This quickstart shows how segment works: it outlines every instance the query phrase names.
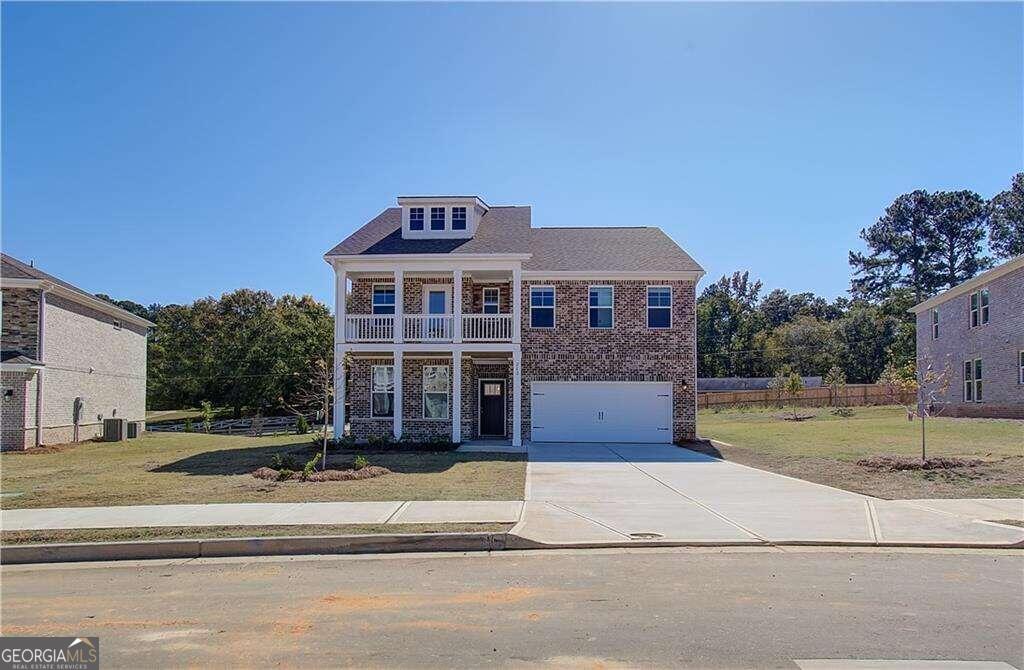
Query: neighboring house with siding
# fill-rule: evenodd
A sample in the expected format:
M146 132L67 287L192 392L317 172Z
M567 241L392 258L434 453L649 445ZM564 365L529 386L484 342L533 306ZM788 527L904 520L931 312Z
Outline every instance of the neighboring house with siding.
M695 290L703 268L656 227L533 228L529 206L490 206L477 196L403 196L324 255L336 274L336 427L349 423L352 436L449 437L455 441L498 437L519 446L524 440L666 442L695 437ZM350 415L345 416L347 390Z
M1024 256L1018 256L965 282L913 307L917 322L917 361L919 380L929 366L937 373L949 368L947 390L941 397L943 416L970 416L1024 418Z
M2 323L0 375L2 450L18 450L45 444L57 444L89 439L101 435L103 418L122 418L132 421L145 421L146 371L146 343L150 322L3 253L0 265L0 291L2 295Z

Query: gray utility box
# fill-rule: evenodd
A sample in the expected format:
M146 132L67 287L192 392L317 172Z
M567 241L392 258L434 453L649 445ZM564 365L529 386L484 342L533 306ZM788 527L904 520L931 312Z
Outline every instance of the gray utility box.
M127 421L124 419L111 418L103 420L103 440L107 442L123 441L126 437L127 429Z
M133 439L138 438L144 430L144 422L132 421L127 423L127 439Z

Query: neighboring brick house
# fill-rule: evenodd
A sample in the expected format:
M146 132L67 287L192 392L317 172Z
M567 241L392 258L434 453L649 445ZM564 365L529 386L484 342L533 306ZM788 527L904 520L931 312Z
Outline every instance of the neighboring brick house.
M348 424L357 440L373 436L449 437L455 441L489 437L506 439L518 446L524 441L668 442L695 437L695 288L704 270L657 227L532 228L530 207L488 205L476 196L398 197L398 207L386 209L324 255L336 276L336 319L335 342L339 393L335 405L335 426ZM346 390L351 416L344 417Z
M1024 256L1018 256L1004 263L913 307L917 322L917 362L920 379L929 365L935 374L948 370L944 394L936 387L942 406L942 416L970 416L1024 418Z
M65 443L93 438L102 433L102 419L115 417L135 421L145 421L146 369L146 341L149 327L153 324L4 253L0 267L0 287L2 294L2 361L0 365L0 386L2 390L2 450L18 450L40 445Z

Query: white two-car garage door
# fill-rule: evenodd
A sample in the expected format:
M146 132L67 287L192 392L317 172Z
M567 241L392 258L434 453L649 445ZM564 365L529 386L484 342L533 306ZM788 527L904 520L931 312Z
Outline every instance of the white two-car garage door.
M667 382L533 382L531 386L531 440L537 442L638 442L667 443L672 441L672 384Z

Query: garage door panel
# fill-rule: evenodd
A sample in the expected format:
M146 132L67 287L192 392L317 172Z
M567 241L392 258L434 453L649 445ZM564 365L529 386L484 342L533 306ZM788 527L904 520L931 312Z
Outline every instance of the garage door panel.
M672 442L672 392L670 383L582 382L534 382L531 391L531 432L533 441Z

